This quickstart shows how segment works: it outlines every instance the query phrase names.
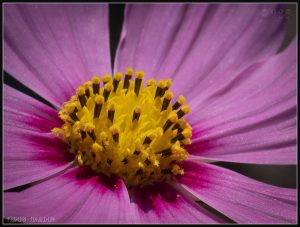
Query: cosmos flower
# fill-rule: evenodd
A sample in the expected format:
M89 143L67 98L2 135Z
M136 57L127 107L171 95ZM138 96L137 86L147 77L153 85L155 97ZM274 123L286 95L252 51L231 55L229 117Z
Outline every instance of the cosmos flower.
M214 4L126 5L124 22L113 70L110 65L108 17L108 6L103 4L4 4L4 67L7 72L51 103L53 108L38 101L4 84L4 190L4 215L7 220L24 222L85 223L223 223L224 219L194 202L201 200L237 223L296 223L296 190L277 187L262 183L216 165L211 161L222 161L242 163L295 165L296 158L296 41L292 42L282 53L277 53L284 36L285 17L273 13L283 9L279 6L256 4ZM23 185L30 185L24 190L16 193L8 190Z

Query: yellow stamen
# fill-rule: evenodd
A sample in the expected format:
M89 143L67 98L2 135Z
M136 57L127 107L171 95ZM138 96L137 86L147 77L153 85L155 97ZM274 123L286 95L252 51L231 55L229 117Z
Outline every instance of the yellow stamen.
M183 96L179 96L178 100L176 102L173 106L172 109L175 110L179 108L185 101L185 98Z
M95 75L92 79L93 89L94 96L96 94L99 94L100 84L101 80L99 76Z
M122 78L122 73L121 72L117 72L114 76L113 84L114 90L112 91L116 92L119 84Z
M156 84L156 80L152 79L151 79L147 81L147 86L155 86Z
M180 161L186 159L188 154L183 146L191 143L192 129L183 117L190 112L189 105L184 105L185 99L180 95L176 102L172 101L174 94L169 90L172 84L172 80L162 80L158 81L151 79L146 82L148 86L144 87L144 71L136 71L134 82L132 79L134 72L132 68L127 68L123 81L121 72L115 73L113 79L108 73L100 79L97 75L77 88L76 95L71 97L70 101L64 103L62 108L59 112L59 116L64 122L63 126L52 130L53 134L66 142L70 147L69 152L76 155L76 163L81 166L86 165L96 172L108 175L115 174L121 177L129 188L136 185L146 185L161 181L171 181L175 175L180 175L184 173L183 169L178 165ZM101 80L104 86L100 87Z
M112 78L111 77L109 74L105 74L102 79L104 85L105 85L109 82L110 82Z
M144 76L144 72L142 71L137 71L136 73L135 88L135 92L138 97L140 89L142 82L142 80Z
M139 106L135 107L133 115L132 121L139 120L139 118L141 114L142 109L140 108L142 107Z
M184 116L184 115L189 113L190 111L190 109L188 105L186 105L182 106L182 108L177 112L178 118L180 118Z
M123 89L128 89L129 87L129 82L131 78L133 75L133 69L131 68L127 68L126 70L124 83L123 85Z
M104 88L103 95L106 102L108 98L113 87L110 83L109 83L105 85Z

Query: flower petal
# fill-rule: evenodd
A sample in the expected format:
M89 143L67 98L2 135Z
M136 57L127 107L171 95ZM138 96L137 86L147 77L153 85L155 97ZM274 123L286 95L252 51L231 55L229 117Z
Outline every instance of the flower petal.
M296 189L285 189L265 184L248 178L232 171L209 164L199 163L190 161L186 161L182 164L185 171L185 174L177 180L181 185L204 202L213 207L230 218L239 223L296 223Z
M51 135L50 130L54 127L60 126L60 122L55 111L51 108L37 101L32 98L21 93L5 85L4 88L4 189L7 189L25 184L50 176L66 168L69 164L70 158L65 156L67 148L60 140L56 139Z
M59 127L62 123L60 119L59 119L57 111L25 94L18 91L4 84L4 123L6 127L16 127L20 129L23 129L36 132L47 133L51 131L55 127Z
M129 66L144 70L147 76L160 78L167 77L173 77L174 81L173 91L178 95L183 93L188 99L192 99L195 93L210 91L233 77L236 73L260 59L275 54L281 44L284 33L284 17L280 16L274 17L267 13L281 10L280 6L257 4L148 4L129 4L126 9L123 29L116 57L116 69L122 71Z
M13 217L24 217L26 223L39 223L43 222L54 223L128 223L130 216L130 206L129 199L126 187L121 180L95 176L88 174L80 168L74 168L68 170L63 174L34 186L24 191L17 193L4 193L4 215L6 218ZM46 218L46 221L40 220L37 218Z
M176 224L181 223L217 223L221 222L218 218L201 207L181 193L167 184L155 184L157 185L142 187L144 188L136 188L133 192L133 200L132 204L135 209L136 223L172 223Z
M102 74L111 71L110 66L109 44L108 33L108 10L107 5L99 4L4 4L4 69L21 82L55 105L59 106L65 101L74 93L74 89L80 84L91 78L95 74Z
M262 62L253 65L240 74L233 80L225 84L223 88L214 92L207 98L203 100L201 94L199 94L199 100L191 102L192 109L193 114L187 118L193 127L193 144L188 148L191 153L208 159L247 163L290 164L296 164L296 156L296 55L297 45L295 39L290 46L282 53Z
M37 133L9 126L5 126L4 129L4 189L8 189L43 179L59 172L66 168L72 160L72 157L67 156L67 146L61 142L61 140L54 138L53 135Z

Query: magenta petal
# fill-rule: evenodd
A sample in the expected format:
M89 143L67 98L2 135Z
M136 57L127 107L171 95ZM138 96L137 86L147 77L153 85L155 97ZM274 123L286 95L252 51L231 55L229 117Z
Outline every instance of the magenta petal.
M223 85L223 88L212 92L208 97L202 99L202 94L198 95L199 100L195 100L191 102L192 112L188 118L189 122L193 127L193 144L188 148L191 153L207 159L219 160L248 163L289 164L296 164L296 156L296 55L297 45L295 39L289 47L282 53L262 62L253 65L241 73L233 80Z
M59 127L61 124L61 120L59 119L57 111L25 94L18 91L4 84L4 93L3 91L4 99L4 123L6 127L16 127L20 129L23 129L36 132L42 132L47 133L51 131L55 127Z
M126 8L122 35L116 57L116 69L122 71L129 66L144 70L148 77L174 77L173 89L177 95L182 93L189 99L193 98L191 90L205 92L218 84L211 82L218 80L220 85L234 76L234 74L260 59L275 54L281 43L285 31L284 26L284 17L273 17L264 13L279 10L276 5L249 4L133 4L129 4Z
M4 215L6 218L11 217L22 217L26 218L26 223L43 222L34 220L32 217L49 217L47 223L128 223L131 216L130 211L130 204L127 190L123 182L118 179L108 179L104 177L89 175L82 171L83 169L74 168L67 171L63 174L27 189L19 193L4 193Z
M60 122L55 111L51 108L5 85L4 88L4 189L7 189L36 181L56 173L64 169L68 165L70 160L65 155L67 152L67 146L63 144L60 140L54 138L50 131L53 127L60 126Z
M219 223L222 221L201 207L193 201L189 199L183 194L178 191L170 186L166 184L157 184L152 186L147 186L143 188L136 188L133 192L132 206L135 208L135 215L137 223L172 223L176 224L181 223Z
M67 152L67 146L58 139L54 138L52 134L43 134L25 130L10 126L5 126L4 129L4 189L7 189L36 181L52 175L66 168L72 160L71 158L66 156Z
M177 180L181 185L204 202L213 207L230 218L239 223L296 223L296 190L281 188L265 184L251 179L229 170L209 164L200 163L189 161L185 161L182 165L185 171L185 174Z
M4 69L21 82L49 101L58 106L68 99L74 93L74 89L80 84L91 78L95 74L109 73L111 71L110 66L108 19L108 10L107 5L103 4L4 4Z

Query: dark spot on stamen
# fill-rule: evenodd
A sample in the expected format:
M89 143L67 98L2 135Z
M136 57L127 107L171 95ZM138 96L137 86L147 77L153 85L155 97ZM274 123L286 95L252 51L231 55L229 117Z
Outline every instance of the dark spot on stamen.
M128 162L129 162L127 158L125 158L121 161L125 164L124 165L128 164Z
M172 174L172 173L171 169L162 169L161 172L161 174Z
M140 151L136 150L134 151L134 155L139 155L140 153Z
M151 162L148 158L144 161L146 165L150 165L151 163Z
M135 176L136 174L136 176L141 175L143 174L143 170L142 169L138 169L136 172Z
M90 96L90 90L88 89L86 89L85 92L86 97L89 98Z
M177 160L174 160L170 162L169 165L173 165L177 163Z
M135 83L135 89L134 89L137 96L139 95L140 87L141 87L142 79L136 78Z
M93 83L92 87L93 85L93 93L95 94L99 94L99 90L100 82L99 84L95 84Z
M83 107L86 105L86 99L85 95L80 95L79 98L79 100L82 108Z
M94 118L98 118L100 115L102 107L102 104L98 104L96 103L94 110Z

